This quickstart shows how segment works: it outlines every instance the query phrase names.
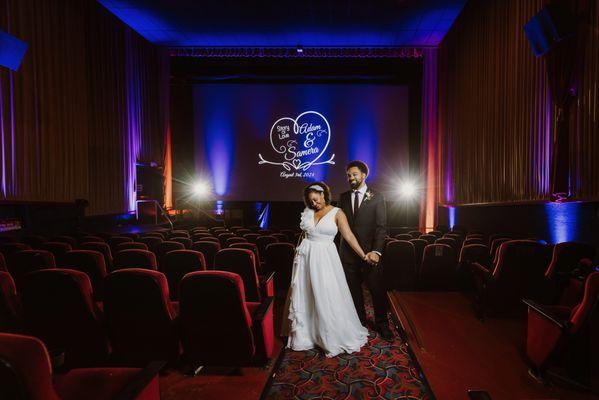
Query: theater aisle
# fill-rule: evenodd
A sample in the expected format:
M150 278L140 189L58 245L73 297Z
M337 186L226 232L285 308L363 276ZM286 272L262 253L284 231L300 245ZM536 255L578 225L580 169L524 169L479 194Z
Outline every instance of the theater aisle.
M413 361L406 346L391 324L397 338L392 342L386 342L372 331L368 342L359 353L347 354L327 359L321 350L301 352L285 350L280 364L264 394L262 399L312 399L316 398L333 399L381 399L386 398L433 399L434 397L418 367ZM373 316L370 297L365 291L365 300L367 304L367 312L371 321Z

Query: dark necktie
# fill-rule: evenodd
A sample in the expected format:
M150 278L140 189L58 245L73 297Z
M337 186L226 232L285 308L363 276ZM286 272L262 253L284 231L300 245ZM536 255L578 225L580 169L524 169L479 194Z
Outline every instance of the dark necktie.
M357 190L355 190L354 193L354 202L353 213L354 217L356 215L360 204L359 199L360 192Z

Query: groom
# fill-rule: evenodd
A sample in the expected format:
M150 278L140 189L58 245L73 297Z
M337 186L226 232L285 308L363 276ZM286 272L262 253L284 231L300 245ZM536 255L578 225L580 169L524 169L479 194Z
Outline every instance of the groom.
M385 200L383 195L368 188L365 181L368 175L368 167L363 161L352 161L347 166L346 171L351 190L340 194L339 206L347 216L349 224L361 247L367 254L367 261L361 260L345 240L341 239L339 251L345 274L358 315L362 323L366 326L366 316L361 282L365 282L372 296L375 318L375 328L385 340L393 340L393 335L388 326L386 294L383 286L381 266L379 264L383 249L386 232L386 215Z

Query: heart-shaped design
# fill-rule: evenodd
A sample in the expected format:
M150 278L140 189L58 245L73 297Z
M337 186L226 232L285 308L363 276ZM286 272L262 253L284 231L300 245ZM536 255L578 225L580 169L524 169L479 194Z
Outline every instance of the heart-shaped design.
M284 162L287 166L291 166L296 170L306 170L316 162L326 151L330 143L331 133L329 123L323 115L315 111L306 111L297 116L295 119L287 117L280 118L272 126L270 132L270 140L273 150L277 153L283 155Z

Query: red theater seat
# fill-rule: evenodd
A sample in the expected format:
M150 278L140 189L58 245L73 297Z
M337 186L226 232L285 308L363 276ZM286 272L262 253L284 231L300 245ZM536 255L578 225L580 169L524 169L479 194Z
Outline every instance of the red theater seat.
M541 305L531 300L524 300L528 307L528 325L526 351L528 359L537 373L542 374L548 369L556 366L561 373L565 372L568 378L576 381L589 388L597 378L596 364L598 353L594 342L597 338L596 328L599 321L599 272L594 272L587 277L584 287L584 295L582 300L576 307L553 306Z
M0 398L5 399L52 400L100 400L113 399L158 400L160 396L157 369L145 370L134 368L96 368L74 369L65 374L52 376L52 369L49 355L44 345L39 339L29 336L0 333Z
M436 236L432 235L425 234L418 236L418 239L424 240L429 244L434 244L437 239Z
M181 250L186 249L184 245L178 242L170 241L165 241L160 243L153 247L153 251L156 256L158 263L159 269L162 270L162 264L165 256L168 252L176 250Z
M398 234L393 237L397 240L401 240L408 241L412 239L413 239L412 235L411 235L407 233L402 233L404 234Z
M46 242L41 245L41 249L51 252L54 256L57 265L60 265L62 263L65 254L73 249L72 245L66 242L57 242L51 241L53 242Z
M5 258L2 254L1 252L0 254L0 271L3 271L8 272L8 271Z
M123 236L113 236L108 239L108 243L110 246L113 252L115 252L116 248L116 246L122 243L131 242L135 241L132 238Z
M201 240L201 241L197 242L192 245L192 250L194 250L202 253L204 257L207 269L214 269L214 258L218 251L220 251L221 247L219 242Z
M48 240L46 237L39 235L27 235L22 238L21 242L26 244L30 246L35 249L40 248L40 246Z
M522 303L522 298L530 298L538 301L547 297L547 286L544 276L549 264L551 253L550 247L534 241L520 240L514 240L503 243L499 249L496 262L492 271L477 263L472 264L477 295L477 304L479 316L483 316L485 313L505 315L519 314L523 310Z
M175 250L166 254L163 265L161 266L162 270L166 277L168 282L170 296L172 300L178 300L179 296L179 284L181 280L187 273L206 270L206 265L204 256L201 252L192 250Z
M51 252L43 250L24 250L11 255L9 259L8 269L18 287L19 287L24 277L29 273L35 271L57 267L54 256Z
M248 241L252 243L256 243L257 239L262 235L260 235L256 233L247 233L242 236L248 240Z
M4 243L0 245L0 253L7 259L13 254L20 251L26 250L30 250L31 246L28 245L23 243Z
M185 249L190 249L193 243L191 239L189 238L179 237L175 237L170 239L171 241L180 243L184 245Z
M420 238L420 237L422 234L423 233L417 230L413 230L408 232L412 237L414 239Z
M82 250L88 250L97 251L103 254L105 263L106 265L107 271L111 271L113 266L113 261L112 252L110 247L107 243L103 242L88 242L80 245L79 248Z
M387 244L384 252L382 261L383 269L383 280L387 290L414 290L416 285L417 275L415 249L413 244L408 241L396 240Z
M138 242L146 244L151 251L155 250L153 249L165 240L161 238L156 236L143 236L137 240Z
M260 303L246 302L243 281L239 275L222 271L202 271L187 274L181 282L180 293L180 316L181 338L185 357L192 362L205 365L239 366L256 365L264 365L273 354L274 340L272 298L266 298Z
M260 302L262 297L270 297L274 296L274 272L267 273L264 277L259 277L257 273L256 262L253 252L245 249L231 248L227 248L219 251L215 256L214 265L215 270L232 272L240 275L244 283L244 288L247 300L253 302Z
M444 237L442 238L436 239L435 244L446 244L453 248L456 255L460 255L461 246L459 241L454 238L450 237Z
M175 331L174 320L177 314L170 301L169 296L168 284L165 276L161 272L142 269L124 269L112 273L105 279L104 313L113 349L112 358L117 363L130 366L143 365L154 360L175 360L179 354L179 341Z
M278 239L276 237L268 235L263 235L265 236L259 236L256 240L256 245L258 246L258 250L261 255L265 254L266 247L270 244L274 243L278 243Z
M230 237L226 239L225 247L232 247L230 246L236 243L244 243L248 242L247 239L246 239L242 237Z
M177 237L181 237L190 238L189 232L184 230L174 230L170 233L169 238Z
M196 242L201 240L204 238L214 238L214 237L211 233L205 232L200 232L198 233L194 233L192 236L192 242Z
M90 250L74 250L66 253L62 267L77 270L83 272L87 275L91 282L95 299L99 301L103 298L103 281L107 274L107 269L103 254L101 252Z
M279 243L295 243L291 241L286 234L282 233L274 233L270 235L274 237L278 240Z
M556 275L569 275L578 265L581 259L588 259L593 260L595 256L595 248L589 244L577 242L563 242L556 244L553 248L552 259L545 275L550 278Z
M95 242L104 242L104 239L100 237L96 236L91 236L87 235L89 236L83 236L80 241L80 243Z
M24 322L29 332L38 337L52 350L65 352L65 366L85 366L98 365L106 360L109 350L109 346L100 319L100 312L96 307L92 297L92 288L88 276L83 272L65 269L52 269L33 272L24 277L21 292Z
M114 270L117 270L127 268L140 268L153 270L157 270L157 262L155 254L152 252L147 250L130 249L117 252L114 258Z
M141 250L149 250L147 245L145 243L135 242L124 242L126 243L121 243L115 246L115 253L122 250L136 249Z
M17 296L15 283L9 273L0 270L0 332L16 332L22 329L22 324L19 300Z
M56 236L50 241L55 242L60 242L69 244L72 248L76 248L78 243L76 239L74 237L65 235L60 235L62 236Z
M274 286L277 292L286 294L291 282L293 266L293 262L295 254L295 246L289 243L272 243L266 247L264 259L265 259L265 267L264 269L266 273L275 272L274 278L275 278Z
M431 290L451 290L455 289L457 282L457 261L455 251L451 246L444 244L430 244L425 247L423 257L418 276L418 284L420 288Z
M257 266L260 274L261 273L262 273L264 266L264 257L261 256L259 252L258 247L255 243L245 242L239 242L241 243L237 243L230 246L232 248L241 248L250 250L254 253L256 261L257 259L258 261Z
M419 239L412 239L408 241L414 245L415 253L415 258L416 266L417 270L419 270L421 265L425 247L429 244L425 240Z

